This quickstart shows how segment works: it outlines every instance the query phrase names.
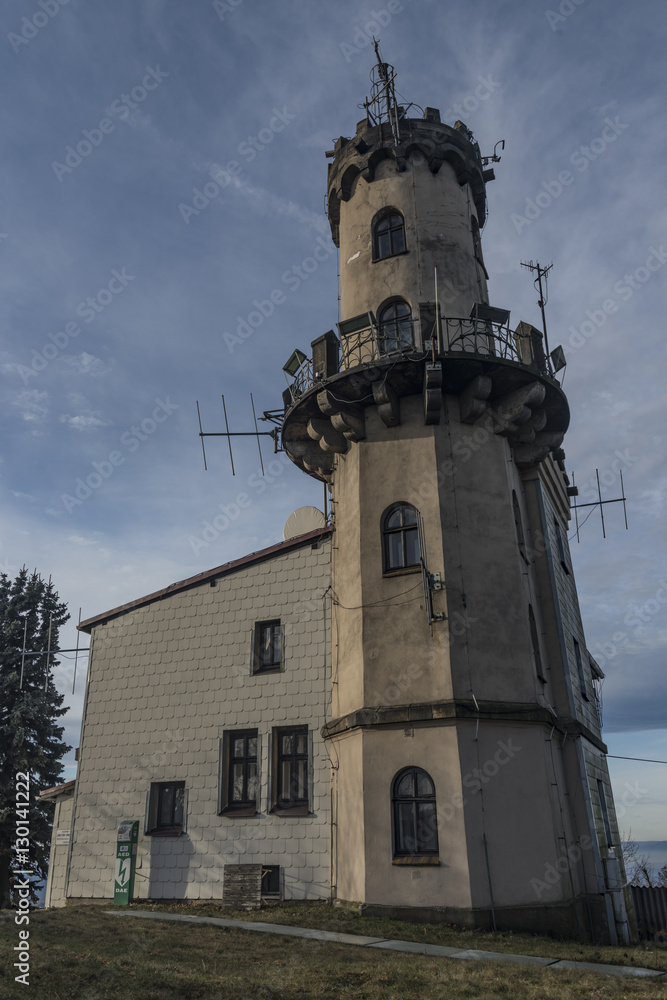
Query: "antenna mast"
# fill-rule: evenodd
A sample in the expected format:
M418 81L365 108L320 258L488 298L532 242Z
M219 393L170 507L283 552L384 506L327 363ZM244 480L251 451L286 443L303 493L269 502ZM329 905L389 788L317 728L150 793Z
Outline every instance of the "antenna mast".
M531 261L527 262L521 262L521 266L529 270L538 272L535 281L539 288L539 296L538 305L540 306L542 315L544 340L545 344L545 352L548 357L549 351L545 311L545 306L548 300L548 293L543 292L542 281L543 277L545 280L545 292L547 288L547 278L548 272L553 268L553 263L546 267L541 267L540 263Z
M398 108L396 101L394 81L396 76L393 66L383 61L379 46L379 40L373 39L373 44L378 63L372 69L370 74L371 84L371 99L366 98L363 106L372 125L382 124L385 120L390 124L395 145L400 143L400 129Z

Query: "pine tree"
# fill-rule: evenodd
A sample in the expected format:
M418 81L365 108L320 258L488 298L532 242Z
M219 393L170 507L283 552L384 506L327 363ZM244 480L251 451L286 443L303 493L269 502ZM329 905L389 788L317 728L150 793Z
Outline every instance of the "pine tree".
M17 904L12 892L13 870L29 870L34 881L39 882L47 878L53 803L39 800L39 792L62 782L62 757L72 748L62 743L63 729L56 721L67 711L62 706L64 699L53 683L53 669L59 663L52 655L48 668L46 654L25 657L22 690L20 686L23 640L27 652L47 651L51 621L51 649L58 650L58 628L70 618L65 604L61 603L51 581L45 583L36 571L29 573L24 567L13 581L5 574L0 574L0 908ZM27 821L30 831L29 861L27 865L18 859L16 853L16 775L19 771L30 774L30 801Z

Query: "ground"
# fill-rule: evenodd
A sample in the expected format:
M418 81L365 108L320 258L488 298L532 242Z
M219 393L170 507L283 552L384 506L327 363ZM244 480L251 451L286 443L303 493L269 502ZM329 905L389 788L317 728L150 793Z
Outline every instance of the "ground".
M0 921L0 1000L29 996L34 1000L180 1000L402 1000L502 1000L620 1000L624 998L667 1000L667 983L570 970L548 970L505 963L480 963L403 954L212 927L130 919L107 913L111 906L81 905L30 914L31 969L29 990L14 981L14 947L18 940L18 928L10 917ZM466 947L667 969L667 951L652 948L610 949L523 935L493 935L456 929L365 918L352 911L317 904L283 905L249 914L224 911L212 906L150 907L155 909L291 924ZM148 907L133 903L134 910Z

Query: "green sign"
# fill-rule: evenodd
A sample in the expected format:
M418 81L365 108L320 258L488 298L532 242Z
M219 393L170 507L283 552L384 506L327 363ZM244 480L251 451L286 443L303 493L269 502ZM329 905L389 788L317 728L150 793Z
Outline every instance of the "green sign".
M114 893L114 904L125 905L133 900L139 821L124 821L119 824L117 836L117 846L115 868Z

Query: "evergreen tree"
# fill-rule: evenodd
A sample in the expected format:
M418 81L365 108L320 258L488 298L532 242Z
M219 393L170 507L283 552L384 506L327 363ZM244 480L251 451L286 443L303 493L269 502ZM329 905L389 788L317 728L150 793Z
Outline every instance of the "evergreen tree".
M20 686L23 641L28 652L46 651L49 639L49 624L51 620L51 649L58 650L59 627L70 618L65 604L61 603L51 581L45 583L36 571L29 573L24 567L13 581L5 574L0 574L0 908L16 905L12 892L13 870L29 870L35 882L47 878L53 803L39 800L39 792L62 782L62 757L72 748L62 743L63 727L56 722L66 711L62 706L65 697L57 691L53 682L53 669L59 662L52 656L47 670L47 654L25 657L22 690ZM16 855L16 776L19 771L30 774L30 801L26 818L30 833L29 860L27 865Z

